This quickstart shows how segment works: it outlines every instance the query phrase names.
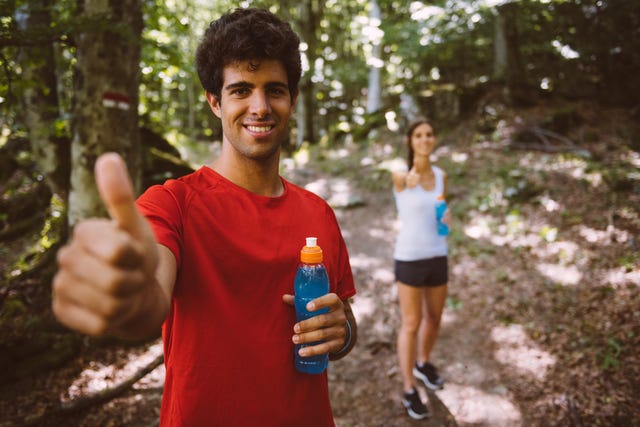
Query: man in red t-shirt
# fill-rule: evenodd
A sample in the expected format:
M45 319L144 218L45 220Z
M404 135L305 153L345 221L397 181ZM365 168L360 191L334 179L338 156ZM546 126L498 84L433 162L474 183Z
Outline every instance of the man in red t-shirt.
M301 70L298 37L287 24L263 9L238 9L211 23L196 54L197 69L211 110L222 121L223 139L220 157L194 173L147 190L136 202L125 164L116 154L104 154L96 162L96 180L100 194L113 220L87 219L76 225L71 241L58 254L60 268L54 280L53 311L62 324L91 335L109 334L133 340L152 336L162 327L167 374L161 412L162 426L333 426L326 372L319 375L302 374L294 369L293 343L318 343L300 350L301 357L328 353L332 361L347 355L355 343L357 327L348 300L355 292L347 251L333 211L321 198L282 179L278 172L281 144L288 138L289 122L296 101ZM291 292L300 249L308 235L318 237L330 279L330 293L309 303L308 310L328 309L328 313L296 323Z

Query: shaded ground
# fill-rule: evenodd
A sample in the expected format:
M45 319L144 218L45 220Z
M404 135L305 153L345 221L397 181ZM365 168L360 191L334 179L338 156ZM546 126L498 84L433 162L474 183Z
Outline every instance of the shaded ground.
M509 117L496 134L478 137L469 122L442 137L437 163L449 172L450 201L456 221L450 239L451 261L450 294L433 360L447 381L444 389L428 396L424 389L420 390L433 413L432 420L410 421L400 403L400 382L395 353L395 332L399 323L392 268L395 215L388 172L398 154L398 136L391 136L388 143L374 143L366 150L345 147L331 152L307 165L299 163L283 172L292 180L320 193L334 204L349 249L358 290L353 304L359 327L359 344L350 356L330 366L332 404L338 426L562 426L599 425L618 426L639 425L640 360L635 353L640 346L640 182L637 137L620 132L628 118L623 112L599 112L586 108L580 111L584 124L574 131L590 136L579 140L576 132L569 135L591 154L590 159L573 154L508 149L509 132L517 117ZM122 380L162 351L157 342L147 347L84 346L76 359L57 370L0 387L0 426L33 425L156 426L164 372L160 366L125 394L107 404L69 415L38 417L61 400L68 401ZM526 120L536 120L537 111L530 110Z

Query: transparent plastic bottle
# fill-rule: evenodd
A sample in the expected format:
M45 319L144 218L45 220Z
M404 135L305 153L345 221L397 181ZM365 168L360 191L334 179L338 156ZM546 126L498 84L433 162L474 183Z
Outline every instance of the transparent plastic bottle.
M447 205L443 194L438 196L437 201L435 206L435 210L437 223L437 229L438 235L445 236L449 235L449 226L442 221L443 216L447 208Z
M328 308L309 312L306 308L307 303L329 292L329 281L326 269L323 263L323 255L322 250L317 244L317 238L313 237L306 237L306 244L302 249L300 253L300 263L297 270L294 283L295 303L296 317L298 322L328 312ZM318 374L323 372L328 366L328 354L306 357L301 357L298 353L301 348L318 344L319 343L296 344L294 350L295 366L298 371L311 374Z

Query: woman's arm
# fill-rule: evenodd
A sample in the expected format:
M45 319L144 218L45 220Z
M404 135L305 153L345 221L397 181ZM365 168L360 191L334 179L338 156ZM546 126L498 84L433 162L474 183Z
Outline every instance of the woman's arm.
M407 173L403 171L396 171L392 173L392 179L394 188L396 192L399 192L405 189L406 185L406 177Z

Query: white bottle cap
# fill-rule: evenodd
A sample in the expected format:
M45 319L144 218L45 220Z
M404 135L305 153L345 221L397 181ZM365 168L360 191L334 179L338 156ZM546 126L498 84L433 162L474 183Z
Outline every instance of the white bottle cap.
M306 246L309 247L315 247L317 244L317 238L315 237L307 237L306 240Z

